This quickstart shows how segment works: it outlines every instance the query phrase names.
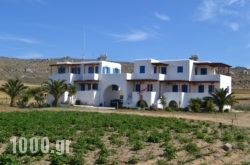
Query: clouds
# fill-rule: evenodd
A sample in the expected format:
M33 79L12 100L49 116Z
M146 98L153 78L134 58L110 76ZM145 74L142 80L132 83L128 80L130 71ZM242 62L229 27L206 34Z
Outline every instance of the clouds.
M199 11L198 16L199 14L198 19L198 20L203 21L213 19L216 15L217 4L212 0L204 0L200 6L198 8L198 13Z
M142 41L147 40L151 36L148 32L139 30L140 31L136 30L138 31L134 30L130 31L129 33L125 34L112 34L110 35L116 38L116 41L120 42L123 41Z
M19 37L5 36L0 36L0 40L4 41L8 41L17 42L28 44L38 44L39 42L35 40L27 38Z
M154 13L154 14L157 19L164 21L170 21L170 17L168 15L157 12Z
M239 24L235 22L230 22L232 23L228 23L227 26L229 27L234 31L238 31L240 27L240 25Z
M155 24L150 26L152 28L148 28L145 30L146 29L140 30L129 30L129 32L125 33L120 33L122 34L114 33L108 35L111 36L115 38L116 42L131 42L144 41L157 36L157 30L161 29L160 28L160 26ZM164 21L170 21L170 17L168 15L161 13L160 13L156 11L156 12L153 13L153 15L157 20Z
M197 20L202 21L215 21L219 23L223 23L229 28L233 31L237 31L240 30L241 24L243 24L247 23L247 3L249 3L249 1L243 0L203 0L201 4L198 6L197 11Z

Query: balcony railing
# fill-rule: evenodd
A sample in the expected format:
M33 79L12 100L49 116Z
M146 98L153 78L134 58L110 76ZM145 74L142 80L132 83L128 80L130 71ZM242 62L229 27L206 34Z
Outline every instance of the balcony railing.
M220 76L222 75L193 75L191 79L191 81L220 81Z
M82 74L81 77L82 75L81 80L99 80L99 74L95 73L91 73L93 74Z
M134 79L149 80L165 80L167 76L166 74L158 74L160 73L152 74L145 74L147 73L143 74L133 73L132 75L132 79L131 77L132 81Z

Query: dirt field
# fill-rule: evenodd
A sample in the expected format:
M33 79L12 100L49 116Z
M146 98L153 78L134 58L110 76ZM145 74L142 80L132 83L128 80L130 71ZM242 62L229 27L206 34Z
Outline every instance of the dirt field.
M241 112L219 113L202 113L180 112L151 111L128 110L120 109L122 110L100 109L77 107L73 107L67 108L63 108L53 108L35 109L38 111L50 110L55 111L76 111L91 112L110 113L129 114L145 116L162 117L167 117L182 118L194 120L211 121L219 124L220 122L229 125L233 124L233 125L245 127L250 127L250 112ZM191 161L187 163L187 160L192 158L188 157L184 151L178 151L177 153L178 157L180 157L184 160L178 160L176 159L168 163L174 164L178 164L182 162L186 162L185 164L199 165L203 163L216 165L231 164L241 164L241 162L250 162L250 154L246 151L236 149L229 152L225 151L220 147L224 144L218 140L213 143L208 143L201 140L194 141L201 147L204 154L209 153L213 153ZM125 160L134 155L145 161L143 161L138 163L138 165L149 165L160 164L161 156L164 152L162 147L157 144L152 144L139 151L133 151L128 147L122 147L121 149L117 149L117 153L113 159L118 159ZM18 111L25 112L33 110L31 109L27 109L11 108L7 106L0 105L0 112L4 113L9 112ZM96 155L96 151L88 153L85 157L88 164L92 164L94 160ZM108 148L112 148L108 141L108 135L104 136L102 140L104 141ZM40 162L36 162L36 164L50 164L49 162L42 160ZM180 145L178 140L173 140L173 144L176 146ZM148 156L155 157L149 160L143 158ZM188 133L185 137L192 138ZM248 144L246 150L250 147Z

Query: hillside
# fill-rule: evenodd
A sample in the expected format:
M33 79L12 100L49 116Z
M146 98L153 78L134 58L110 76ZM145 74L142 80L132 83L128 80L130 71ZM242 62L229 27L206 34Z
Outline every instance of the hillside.
M0 81L6 81L7 79L14 78L18 78L24 82L24 83L37 85L47 80L50 69L49 65L55 63L59 61L83 61L80 59L73 59L69 57L62 58L40 59L20 59L14 58L0 57ZM233 88L236 89L250 89L250 69L248 69L244 67L234 67L236 68L231 68L230 75L231 73ZM128 62L118 62L122 64L122 71L131 73L133 71L133 67L132 63ZM91 60L95 60L97 59L93 59ZM87 61L90 60L89 58Z

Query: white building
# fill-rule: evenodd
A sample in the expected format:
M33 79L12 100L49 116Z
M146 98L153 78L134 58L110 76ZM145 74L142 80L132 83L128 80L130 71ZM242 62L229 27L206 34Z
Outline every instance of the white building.
M55 80L60 79L66 80L69 83L76 85L78 91L71 101L73 104L77 102L81 104L100 106L110 106L110 101L114 99L123 99L123 106L136 107L141 97L145 100L148 106L153 105L159 106L159 98L164 95L167 99L167 105L171 102L177 103L179 107L188 107L188 101L192 98L209 96L209 92L213 92L215 88L228 88L231 94L231 77L229 76L229 69L231 66L223 63L205 62L190 60L160 61L153 59L134 60L134 73L121 73L121 64L112 62L105 61L61 62L51 65L51 73L48 77ZM68 98L67 92L61 97L61 102L66 102ZM53 98L49 97L49 102L51 102Z

